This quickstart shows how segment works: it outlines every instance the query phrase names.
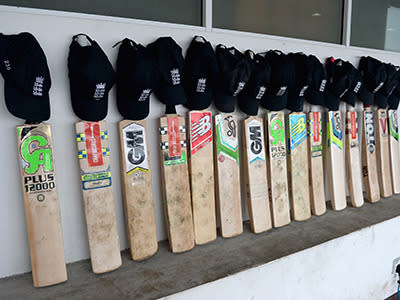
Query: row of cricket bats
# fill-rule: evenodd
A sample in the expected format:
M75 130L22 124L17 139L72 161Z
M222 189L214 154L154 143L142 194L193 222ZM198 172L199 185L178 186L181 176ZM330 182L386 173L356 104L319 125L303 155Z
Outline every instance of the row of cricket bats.
M397 110L374 110L366 106L362 114L362 161L360 165L358 113L350 110L345 113L345 130L343 130L342 111L327 112L327 133L323 136L322 113L318 111L306 113L291 113L285 118L284 112L267 112L264 119L252 115L243 121L243 154L239 155L238 123L236 115L229 113L217 113L213 119L210 111L190 111L187 122L183 116L169 114L159 119L160 151L165 213L170 247L173 252L182 252L216 239L216 210L219 219L221 236L227 238L242 234L241 174L244 178L252 232L258 233L288 224L290 220L303 221L311 216L324 214L326 210L324 183L324 155L333 210L340 210L346 207L345 177L353 207L360 207L364 201L362 183L363 179L368 201L375 202L394 193L400 193L400 153L398 137ZM17 131L23 185L35 286L43 286L67 280L66 275L55 180L55 169L51 138L50 126L41 123L18 126ZM121 265L120 249L113 197L106 121L93 122L81 121L76 124L76 138L92 268L96 274L116 269ZM131 252L133 260L143 260L155 254L158 249L145 119L138 121L124 120L119 123L123 190ZM244 160L241 165L244 169L240 172L240 156Z

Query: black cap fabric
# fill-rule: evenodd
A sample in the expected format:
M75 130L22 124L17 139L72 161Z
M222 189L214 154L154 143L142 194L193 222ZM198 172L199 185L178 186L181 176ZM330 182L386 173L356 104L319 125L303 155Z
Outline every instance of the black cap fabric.
M174 106L180 104L185 104L187 101L183 85L183 81L184 61L181 47L170 37L160 37L154 42L148 45L147 47L151 52L155 59L159 80L154 92L161 102L167 106L167 112L174 112Z
M399 104L400 98L400 83L397 86L391 93L388 98L388 105L390 109L397 109ZM400 72L399 67L396 67L397 72L395 72L399 82L400 82Z
M156 81L155 66L153 57L147 49L142 44L137 44L131 40L126 38L120 42L121 44L119 50L117 61L117 106L120 113L125 119L136 120L145 119L149 113L149 99Z
M350 80L350 87L347 92L346 92L342 98L343 101L354 107L356 102L356 98L360 90L362 85L362 81L360 71L353 66L350 62L346 61L344 61L344 69L347 75L349 76Z
M281 110L285 108L287 104L287 97L288 93L287 91L290 78L289 71L289 63L287 55L278 50L271 50L266 53L265 58L269 64L271 68L271 77L270 84L265 95L261 100L261 105L265 108L272 111L277 111Z
M264 58L260 55L255 54L250 50L246 50L245 55L249 62L251 69L251 76L245 87L242 92L238 96L238 103L240 110L249 115L257 115L260 101L264 96L270 81L271 70L270 66Z
M203 110L211 105L213 92L218 71L218 66L214 51L210 43L203 37L199 36L195 36L192 41L187 51L184 66L184 85L188 101L185 106L192 110Z
M340 59L335 60L332 56L326 60L327 86L325 96L325 105L330 111L335 111L339 109L340 100L348 90L350 88L351 82L350 78L346 71L344 62Z
M378 107L381 108L386 109L386 108L388 104L388 98L399 84L399 79L397 70L395 66L391 64L384 64L386 70L387 78L384 85L382 87L376 94L375 97L375 101Z
M327 77L325 69L323 65L318 58L313 55L308 55L308 59L311 69L311 82L309 86L305 92L305 97L308 102L313 105L325 105L325 90L327 81Z
M71 97L73 111L80 119L88 121L98 121L102 120L106 117L108 108L108 94L115 81L115 73L111 64L106 55L100 47L97 42L93 40L84 33L73 36L69 51L68 63Z
M251 74L251 69L249 61L243 54L233 47L227 48L223 45L219 44L216 49L216 56L219 67L219 75L217 81L215 92L215 106L222 112L233 112L235 108L236 97L243 89L250 78Z
M4 88L6 106L10 113L19 118L25 119L29 122L36 122L48 120L50 116L49 91L51 84L51 79L46 57L41 47L35 37L29 33L26 32L15 35L6 35L0 34L0 72L3 76L5 81Z
M360 70L363 83L359 92L359 97L362 102L367 105L372 105L374 101L374 96L384 84L387 78L386 70L384 64L378 60L368 56L369 57L361 57L359 65L359 70Z
M311 83L312 79L311 75L312 69L312 65L308 58L305 54L301 53L288 53L289 67L289 75L291 79L289 82L287 108L292 111L297 112L303 112L304 96L306 91Z

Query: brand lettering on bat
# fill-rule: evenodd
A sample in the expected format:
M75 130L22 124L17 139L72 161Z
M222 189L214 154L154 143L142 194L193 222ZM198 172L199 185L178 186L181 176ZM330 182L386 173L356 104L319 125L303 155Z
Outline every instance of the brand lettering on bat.
M126 156L125 158L126 170L127 175L139 170L146 172L148 171L147 153L146 146L145 134L145 130L143 126L134 122L133 122L122 129L123 133L123 137Z
M261 133L261 127L259 126L251 126L249 127L250 135L250 140L252 141L250 147L251 151L255 154L260 154L262 150Z
M34 136L30 136L23 141L21 146L22 166L25 173L30 174L35 174L38 170L41 165L44 172L49 172L53 171L52 157L52 153L47 140L45 137L38 135Z
M284 140L285 137L283 124L281 120L279 119L274 119L271 123L270 130L270 134L272 138L272 145L276 145L280 143L280 144L284 144L285 141Z
M190 112L190 136L191 154L194 155L198 151L208 144L212 141L212 129L211 112Z
M365 118L364 123L365 121L365 135L367 148L370 153L373 153L375 149L375 132L374 127L373 112L368 111L366 112L365 113Z

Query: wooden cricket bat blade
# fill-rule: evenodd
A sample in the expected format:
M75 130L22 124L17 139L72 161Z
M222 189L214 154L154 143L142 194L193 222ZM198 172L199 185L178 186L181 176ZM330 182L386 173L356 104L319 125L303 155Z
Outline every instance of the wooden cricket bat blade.
M380 189L380 193L382 197L390 197L393 193L390 161L389 138L389 128L388 124L387 111L384 109L379 109L376 111L377 145L376 150L377 156L378 169L379 177L378 175Z
M67 280L67 276L64 253L60 213L57 191L53 147L52 143L51 126L40 122L40 124L17 126L17 140L20 163L21 178L24 197L24 202L33 278L33 283L35 287L42 287L57 284Z
M132 259L138 261L146 259L154 255L158 250L158 245L156 229L153 195L149 154L147 146L146 120L135 121L131 120L124 120L119 123L121 162L121 174L123 185L123 193L131 255Z
M324 183L324 179L323 158L322 154L323 150L322 137L322 120L320 112L310 112L308 115L308 159L310 171L309 173L310 193L310 198L312 213L318 216L324 214L326 211L326 203Z
M80 169L81 183L81 188L83 197L87 229L90 254L92 267L94 273L102 273L111 271L117 269L121 264L120 245L117 227L114 201L113 197L111 173L110 160L110 151L108 141L108 133L105 120L97 122L92 122L82 121L75 123L76 139Z
M362 168L364 185L367 193L367 200L372 203L376 202L380 200L380 193L377 164L376 151L376 139L374 119L374 113L371 108L367 107L363 113L363 129L362 152Z
M331 198L332 206L334 210L341 210L346 208L347 204L345 188L345 171L343 151L343 132L341 116L341 111L328 111L327 138L327 153L326 157L327 161L329 190Z
M190 188L187 161L186 135L185 122L184 117L174 114L168 114L160 119L160 147L161 169L164 197L164 207L169 239L169 244L172 252L177 253L187 251L194 247L194 233L192 212Z
M228 238L240 235L243 231L242 216L240 190L239 157L238 142L238 128L236 116L230 113L220 113L215 116L215 133L216 177L217 209L220 220L220 227L221 237Z
M294 112L288 115L289 131L289 158L288 171L289 177L289 192L291 203L292 218L297 221L303 221L309 219L311 216L309 181L309 175L307 139L306 117L304 113Z
M213 150L213 139L212 116L210 111L190 111L188 120L189 124L190 157L189 161L191 189L195 242L197 244L204 244L212 241L216 239L215 193Z
M272 228L272 224L269 200L267 173L265 154L265 142L263 130L263 121L259 117L251 116L243 121L243 151L245 159L244 163L248 210L249 210L251 230L254 233L260 233L268 230Z
M287 165L287 153L285 133L285 118L283 112L270 112L266 114L267 123L266 121L266 130L268 138L269 162L267 165L269 184L268 182L271 205L272 217L274 227L280 227L290 223L290 213L288 188Z
M397 110L388 109L389 131L390 135L389 140L390 138L390 151L391 167L392 175L393 191L396 195L400 193L400 151L399 145L398 124L398 119Z
M347 111L346 114L346 129L345 133L346 139L346 149L345 154L347 175L348 191L349 189L350 199L353 207L361 207L364 203L362 184L361 168L360 151L359 147L358 126L358 121L357 112L353 111Z

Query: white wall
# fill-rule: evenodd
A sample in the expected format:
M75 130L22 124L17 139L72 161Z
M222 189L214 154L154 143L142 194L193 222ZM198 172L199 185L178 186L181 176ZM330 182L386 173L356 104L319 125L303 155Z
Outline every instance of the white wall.
M52 77L53 85L50 92L52 108L52 116L48 123L52 123L57 175L57 180L64 238L65 251L67 263L87 258L89 255L78 171L73 123L78 120L73 113L70 104L69 85L66 65L69 45L74 34L82 32L87 33L101 45L113 64L116 62L117 49L111 47L126 36L144 44L154 41L159 36L171 35L185 50L194 34L204 35L214 45L221 43L235 46L241 50L250 48L257 52L273 49L280 49L284 51L302 51L308 54L315 54L321 59L331 55L358 63L358 58L363 55L371 55L384 61L400 65L400 54L359 48L347 48L341 45L337 45L221 30L209 30L199 27L185 26L107 17L0 6L0 28L3 33L8 34L29 31L35 35L41 44L47 56ZM0 163L4 171L0 177L0 190L2 191L0 217L0 277L30 271L30 265L23 203L16 149L15 126L24 122L7 113L4 101L0 100L0 134L4 143ZM127 242L119 175L119 149L117 123L121 118L116 108L115 99L115 88L111 92L109 113L107 119L110 138L112 171L115 201L121 245L121 249L127 248ZM157 119L164 113L162 105L152 97L150 114L148 118L148 128L154 196L158 236L159 240L167 239L163 216L159 172ZM186 111L183 107L178 107L178 114ZM0 99L3 99L3 89L0 88ZM244 118L243 114L238 113L240 119ZM1 78L0 86L4 86ZM261 110L260 115L265 112Z
M245 299L262 300L296 299L301 300L317 299L338 300L363 299L368 300L386 299L397 291L397 275L392 274L392 260L400 255L400 232L392 229L400 227L400 217L381 223L302 251L282 258L261 266L244 271L216 281L193 288L161 299L166 300L185 300L218 299L241 300Z

